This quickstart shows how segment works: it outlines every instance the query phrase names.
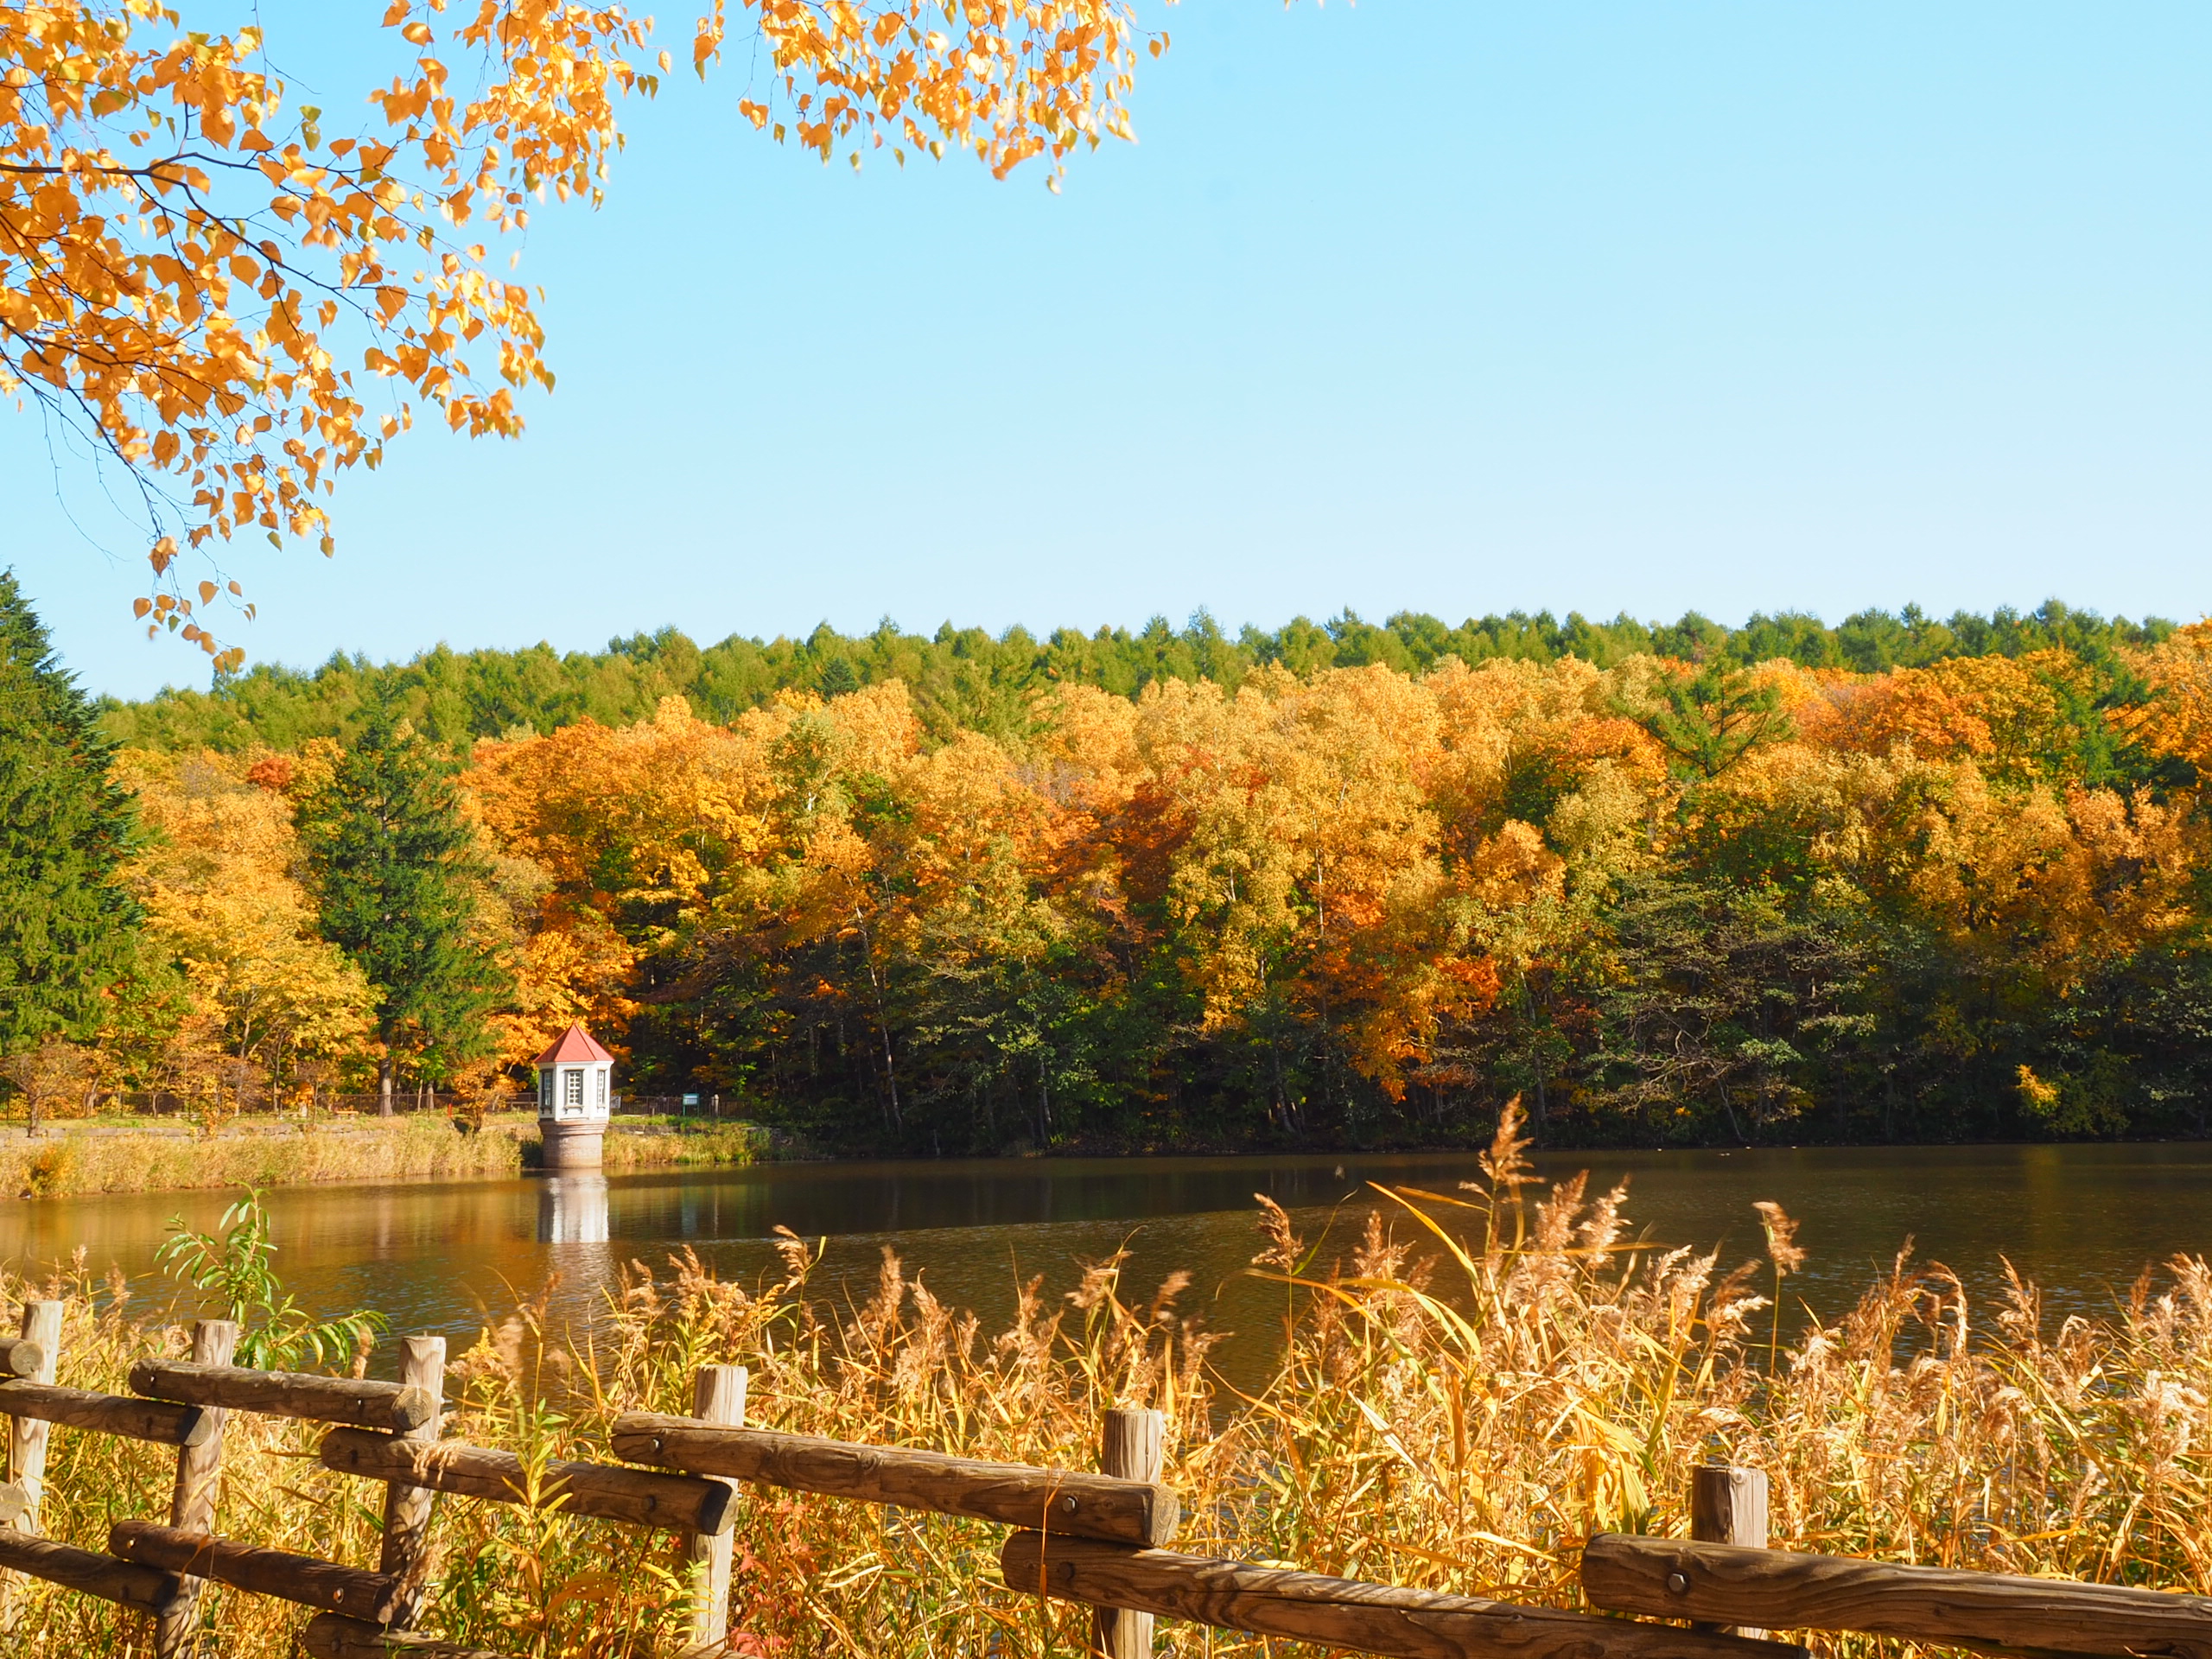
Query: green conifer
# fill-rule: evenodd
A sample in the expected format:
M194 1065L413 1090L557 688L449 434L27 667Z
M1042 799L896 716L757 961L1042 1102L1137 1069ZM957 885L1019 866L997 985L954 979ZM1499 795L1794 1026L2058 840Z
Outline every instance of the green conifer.
M386 1049L378 1076L384 1109L388 1114L396 1055L413 1055L418 1073L433 1081L489 1047L485 1017L505 993L502 976L475 931L478 887L485 874L446 760L406 721L386 714L372 719L352 747L336 760L327 779L304 792L298 824L320 906L322 933L356 961L375 989L378 1035Z
M0 1054L19 1053L48 1035L87 1038L99 1023L103 991L126 974L134 960L139 911L118 875L138 835L134 802L109 776L112 747L101 732L92 704L54 659L47 632L22 594L12 572L0 571Z

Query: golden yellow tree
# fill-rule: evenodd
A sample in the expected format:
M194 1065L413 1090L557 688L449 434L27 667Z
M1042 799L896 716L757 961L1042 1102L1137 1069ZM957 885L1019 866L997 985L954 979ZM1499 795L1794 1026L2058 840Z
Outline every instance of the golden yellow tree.
M2115 712L2113 719L2127 734L2156 753L2183 762L2193 770L2200 785L2212 772L2212 622L2202 622L2177 630L2169 639L2139 658L2139 663L2155 694L2145 708Z
M250 763L212 753L164 755L126 750L118 769L137 795L142 817L155 836L130 867L130 879L146 911L148 931L186 970L210 1049L272 1072L301 1059L340 1060L360 1052L369 1036L370 988L357 968L317 932L315 911L296 873L300 857L290 803L276 790L250 780Z
M327 503L340 472L380 460L385 442L426 410L455 430L509 436L521 430L517 390L552 385L533 294L496 266L493 243L526 226L532 197L600 199L623 97L655 92L671 55L648 48L651 22L619 4L484 0L448 14L444 0L391 0L381 20L414 61L367 99L368 119L357 127L289 99L257 27L191 33L161 0L44 0L0 9L0 391L35 399L125 468L142 491L156 580L138 613L234 665L206 609L227 586L211 563L188 584L178 556L251 530L331 543ZM756 32L778 90L739 105L754 124L820 153L969 149L995 173L1128 131L1123 99L1141 49L1160 50L1121 0L1001 0L953 7L918 0L718 0L696 28L691 60L703 75L736 27Z
M1880 754L1902 743L1923 759L1972 759L1993 779L2010 783L2050 775L2069 747L2067 721L2053 685L2079 670L2063 652L2038 652L2018 659L1998 657L1951 659L1926 669L1904 669L1834 687L1832 712L1820 735L1832 746Z

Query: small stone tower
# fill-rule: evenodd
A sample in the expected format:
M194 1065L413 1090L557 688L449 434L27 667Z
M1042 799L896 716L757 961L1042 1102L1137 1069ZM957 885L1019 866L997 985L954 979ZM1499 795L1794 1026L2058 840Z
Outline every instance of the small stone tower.
M543 1168L551 1173L599 1169L602 1163L602 1141L610 1119L612 1055L589 1036L581 1023L575 1023L536 1060L539 1078L538 1114L543 1146Z

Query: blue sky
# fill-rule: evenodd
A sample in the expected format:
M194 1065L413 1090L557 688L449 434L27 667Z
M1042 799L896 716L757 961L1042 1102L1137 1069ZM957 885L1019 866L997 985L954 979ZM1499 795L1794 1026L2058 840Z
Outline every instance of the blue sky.
M1458 618L1515 607L1738 620L1755 609L2032 606L2049 595L2109 613L2202 615L2212 519L2211 10L2180 5L1467 3L1146 0L1175 41L1134 99L1141 141L1077 160L1057 198L1033 170L995 184L970 162L851 172L769 146L734 117L742 74L671 86L632 116L607 207L540 212L522 270L543 285L558 388L513 445L419 432L340 495L338 559L242 543L226 559L261 606L235 636L262 661L537 642L577 649L672 621L699 639L874 624L1093 626L1209 608L1227 625L1411 608ZM0 411L1 546L89 686L125 696L205 677L196 652L142 639L127 616L143 566L87 474L51 461L35 416ZM333 112L351 98L376 7L264 5L272 49ZM682 57L688 10L660 30Z

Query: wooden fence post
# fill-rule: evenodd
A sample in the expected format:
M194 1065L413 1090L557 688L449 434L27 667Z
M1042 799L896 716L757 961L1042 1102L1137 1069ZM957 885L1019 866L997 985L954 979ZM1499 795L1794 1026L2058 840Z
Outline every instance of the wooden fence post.
M1693 1468L1691 1494L1691 1537L1695 1541L1764 1549L1769 1542L1769 1478L1764 1471L1724 1465L1707 1465ZM1767 1638L1769 1632L1763 1629L1699 1623L1694 1628L1757 1640Z
M399 1630L410 1626L419 1612L433 1564L429 1529L436 1494L434 1490L393 1481L388 1488L378 1571L401 1583L391 1624ZM427 1390L442 1406L448 1341L441 1335L418 1334L402 1338L401 1383ZM406 1441L435 1441L441 1436L442 1414L442 1408L420 1426L396 1437Z
M685 1559L697 1574L695 1584L690 1647L685 1651L696 1659L722 1654L728 1639L734 1541L734 1529L726 1527L718 1533L694 1533L688 1537ZM740 1427L744 1424L748 1374L742 1365L711 1365L700 1368L695 1378L694 1417L710 1422ZM737 1482L723 1481L735 1493Z
M1166 1419L1161 1412L1147 1409L1111 1408L1105 1413L1099 1465L1102 1474L1154 1484L1160 1480L1164 1466ZM1101 1607L1095 1610L1092 1649L1098 1659L1150 1659L1154 1647L1154 1615L1133 1610Z
M28 1535L38 1533L50 1428L49 1422L24 1416L10 1417L8 1440L8 1478L22 1502L21 1510L9 1525ZM31 1380L49 1385L55 1380L64 1305L60 1300L26 1302L22 1313L21 1335L41 1346L42 1358ZM0 1573L0 1628L13 1630L18 1574Z
M13 1524L22 1532L37 1534L50 1432L49 1422L19 1415L10 1420L8 1478L22 1491L26 1505ZM44 1356L30 1381L52 1385L57 1376L58 1352L65 1305L60 1300L26 1302L22 1313L21 1335L39 1344Z
M211 1408L214 1427L206 1441L181 1449L171 1511L171 1526L194 1532L212 1533L219 1485L226 1413ZM190 1659L198 1645L199 1598L204 1581L189 1576L183 1578L181 1605L156 1622L156 1659ZM190 1357L194 1363L222 1366L231 1363L240 1333L238 1324L229 1320L200 1320L194 1324Z

